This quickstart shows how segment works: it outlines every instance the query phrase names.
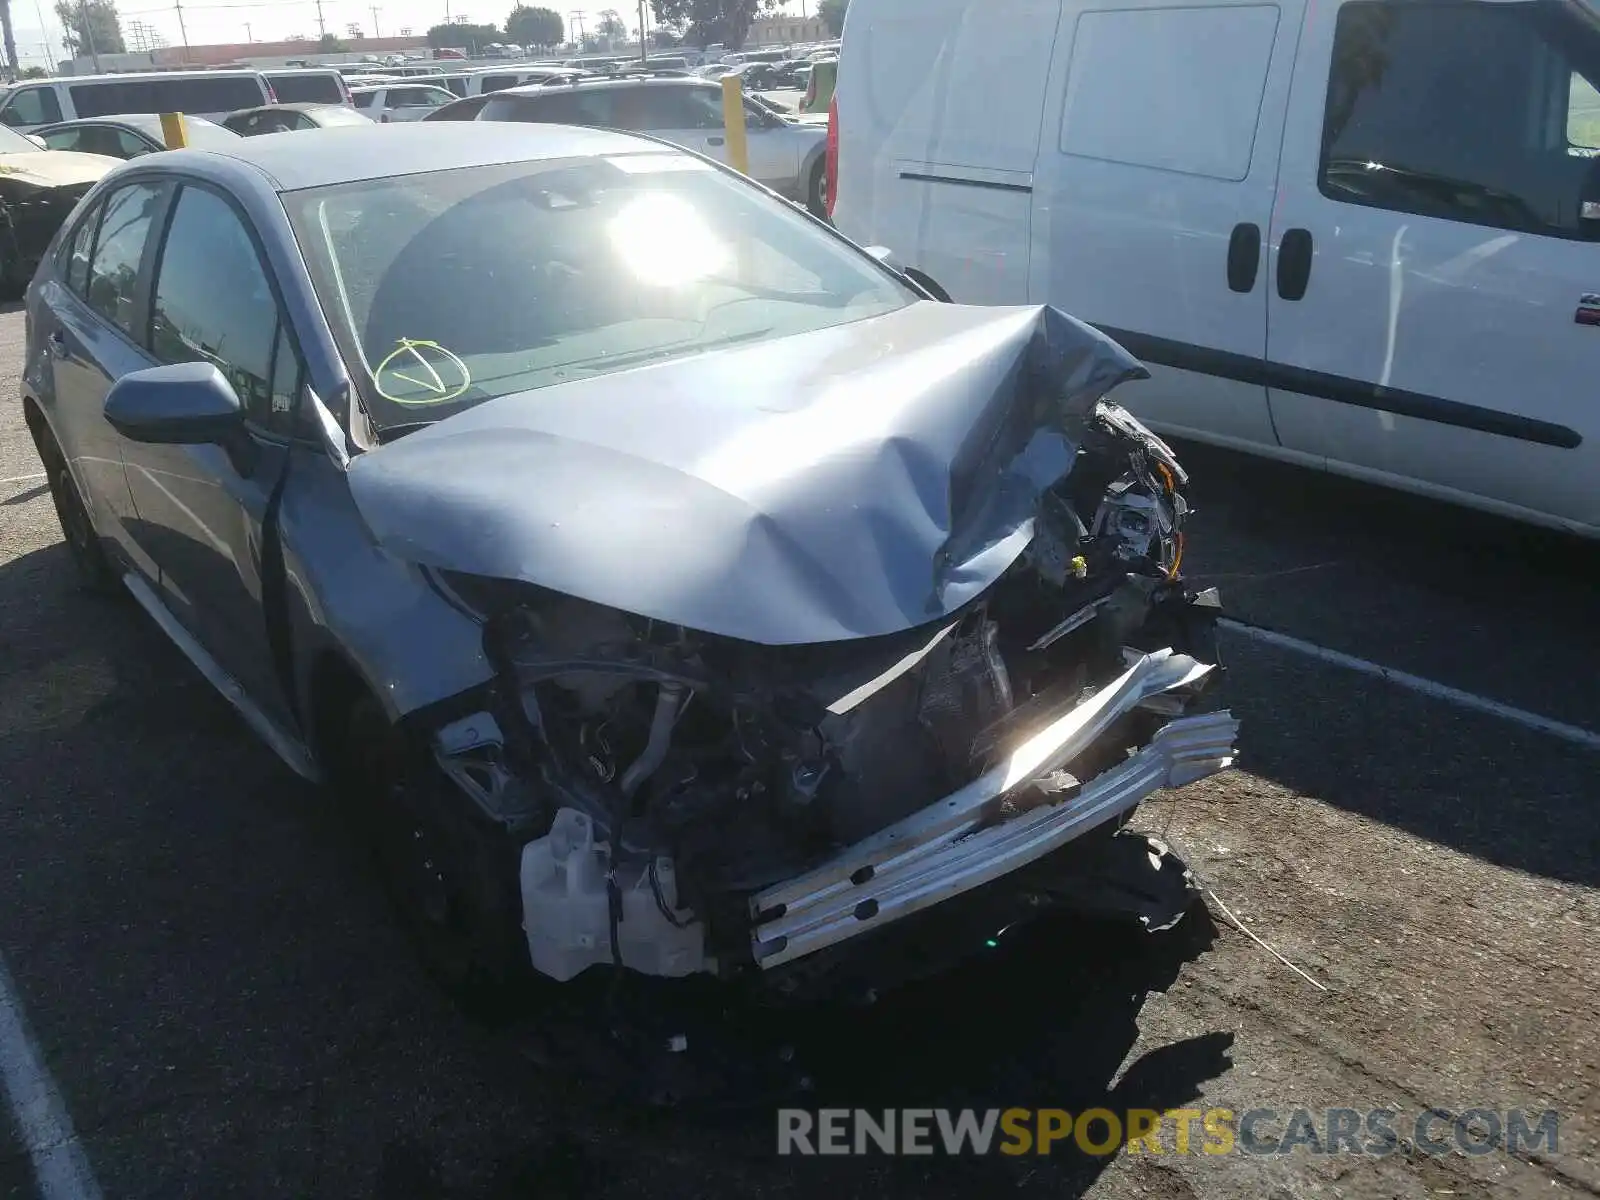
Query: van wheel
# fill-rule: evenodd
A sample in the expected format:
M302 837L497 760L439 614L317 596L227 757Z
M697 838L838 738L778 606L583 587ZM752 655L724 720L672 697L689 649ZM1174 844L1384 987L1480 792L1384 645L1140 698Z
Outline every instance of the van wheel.
M37 451L44 466L53 503L81 587L86 591L100 595L113 595L118 592L120 581L105 552L64 456L48 428L30 413L28 423L33 434Z
M814 216L826 220L828 216L827 204L828 200L826 162L820 158L814 165L809 178L807 190L807 208Z
M469 1017L494 1022L512 1017L526 998L533 974L522 929L517 849L445 777L422 745L392 724L372 697L363 695L351 704L334 777L349 802L359 835L369 846L387 894L427 973Z

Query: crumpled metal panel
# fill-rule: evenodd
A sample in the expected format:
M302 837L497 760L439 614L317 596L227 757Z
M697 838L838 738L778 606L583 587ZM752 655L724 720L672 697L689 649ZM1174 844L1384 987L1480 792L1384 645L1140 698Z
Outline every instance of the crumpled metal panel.
M1085 412L1109 389L1148 373L1114 342L1057 310L915 303L894 313L821 331L492 399L352 461L347 476L360 513L381 546L412 561L483 576L526 581L596 603L705 632L770 645L817 643L887 635L938 620L988 589L1027 546L1040 493L1071 469Z

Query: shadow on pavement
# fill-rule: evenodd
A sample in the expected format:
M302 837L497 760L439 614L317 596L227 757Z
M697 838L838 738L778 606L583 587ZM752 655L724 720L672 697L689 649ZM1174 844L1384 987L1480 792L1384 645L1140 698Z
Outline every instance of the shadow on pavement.
M1080 1196L1115 1157L1086 1155L1067 1140L1052 1147L1049 1155L893 1157L779 1157L776 1108L954 1109L1061 1108L1076 1114L1092 1108L1162 1110L1192 1105L1228 1067L1233 1034L1217 1031L1150 1050L1119 1070L1137 1043L1139 1014L1147 996L1171 986L1183 964L1206 951L1216 933L1204 908L1197 905L1174 931L1153 935L1122 925L1045 918L948 975L859 1009L764 1014L774 1036L787 1036L813 1084L803 1095L713 1111L668 1112L611 1106L588 1081L573 1077L555 1085L567 1104L556 1126L497 1161L481 1188L445 1187L431 1146L414 1136L397 1137L386 1149L374 1200L561 1200L629 1194L646 1185L674 1195L686 1183L698 1198L774 1193L929 1199L967 1197L986 1191L1057 1197ZM684 1180L654 1177L639 1164L659 1157L642 1149L662 1144L693 1148L698 1165Z

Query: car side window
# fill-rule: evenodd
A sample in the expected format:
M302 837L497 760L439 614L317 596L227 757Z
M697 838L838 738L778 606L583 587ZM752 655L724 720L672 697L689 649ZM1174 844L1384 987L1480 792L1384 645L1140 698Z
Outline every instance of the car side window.
M134 183L116 191L106 201L88 270L85 297L90 307L129 336L139 340L134 323L142 258L162 192L157 184Z
M269 428L273 426L274 352L285 336L280 310L253 240L235 210L215 192L197 186L184 186L174 206L157 269L152 305L149 343L152 353L163 363L204 361L214 363L231 382L251 420Z
M41 135L48 148L52 150L78 152L83 132L80 128L68 128Z
M80 222L66 245L64 278L68 289L86 298L89 269L94 240L103 210L103 205L96 205Z
M144 140L125 130L116 130L115 134L120 152L118 156L128 160L150 152L150 148Z
M13 126L28 126L45 124L59 121L63 118L59 102L53 87L42 86L18 89L0 113L0 122Z
M1600 116L1594 85L1600 81L1600 47L1589 28L1556 6L1459 3L1416 5L1378 0L1356 0L1339 10L1326 108L1320 188L1330 199L1483 226L1585 240L1600 238L1600 222L1583 215L1600 200L1600 174L1592 152Z

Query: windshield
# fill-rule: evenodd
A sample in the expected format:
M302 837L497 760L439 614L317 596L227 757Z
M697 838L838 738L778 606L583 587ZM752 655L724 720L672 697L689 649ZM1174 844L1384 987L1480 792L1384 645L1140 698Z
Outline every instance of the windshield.
M674 152L510 164L367 181L289 194L284 199L323 306L353 368L370 417L379 428L434 421L487 399L733 345L780 338L883 314L916 299L893 276L786 205L694 158Z

